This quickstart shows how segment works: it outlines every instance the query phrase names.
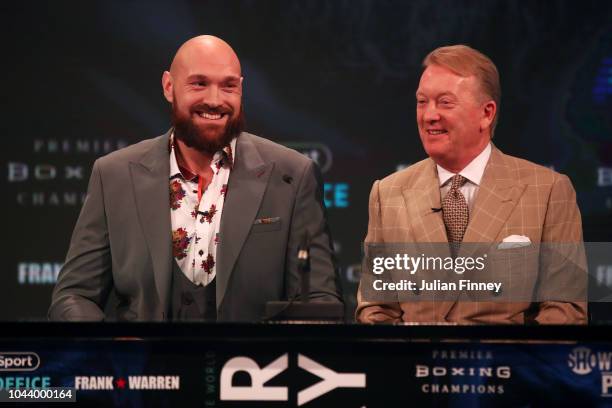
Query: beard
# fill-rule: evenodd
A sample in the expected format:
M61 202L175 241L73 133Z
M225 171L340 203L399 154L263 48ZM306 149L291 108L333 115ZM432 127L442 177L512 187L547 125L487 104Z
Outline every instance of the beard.
M226 146L243 131L245 121L242 106L242 104L239 109L238 115L234 116L234 110L230 107L219 107L214 109L201 105L190 106L189 115L183 115L178 111L175 96L172 106L172 123L174 127L174 136L189 147L212 155ZM211 126L204 127L195 123L191 116L198 110L210 113L228 114L228 123L221 129Z

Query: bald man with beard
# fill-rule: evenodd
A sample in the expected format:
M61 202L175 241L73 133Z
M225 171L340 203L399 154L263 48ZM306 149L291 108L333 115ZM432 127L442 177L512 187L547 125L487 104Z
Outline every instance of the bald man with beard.
M172 107L172 128L163 135L114 152L97 160L93 167L86 199L74 230L66 260L53 293L49 316L53 320L188 320L255 321L264 317L266 302L297 298L299 291L297 253L304 236L310 241L311 301L342 302L322 198L322 184L319 171L311 160L293 150L245 132L242 105L243 79L239 59L227 42L212 36L199 36L189 40L178 49L169 70L162 75L163 94Z

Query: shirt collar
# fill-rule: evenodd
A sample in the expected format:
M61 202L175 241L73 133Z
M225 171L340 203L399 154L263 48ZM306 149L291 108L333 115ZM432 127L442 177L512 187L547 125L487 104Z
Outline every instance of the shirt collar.
M490 157L492 149L491 143L488 143L481 153L475 158L462 170L458 173L475 185L480 185L481 180L487 163ZM436 164L440 185L441 187L449 181L455 174Z
M222 167L232 169L234 162L235 154L236 138L233 138L231 142L222 149L215 153L211 162L211 167L216 171ZM189 169L179 165L177 160L174 137L174 131L170 136L170 179L180 176L185 180L192 181L197 180L197 174L192 173Z

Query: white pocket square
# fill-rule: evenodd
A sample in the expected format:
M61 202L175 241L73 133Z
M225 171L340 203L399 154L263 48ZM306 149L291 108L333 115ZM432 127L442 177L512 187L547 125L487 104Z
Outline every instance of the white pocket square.
M503 239L502 243L498 244L498 249L510 249L523 247L531 245L531 241L528 236L518 235L511 235Z

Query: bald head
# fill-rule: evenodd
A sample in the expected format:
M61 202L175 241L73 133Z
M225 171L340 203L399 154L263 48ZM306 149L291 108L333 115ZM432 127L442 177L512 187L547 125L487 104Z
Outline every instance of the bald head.
M224 146L241 131L243 126L242 101L242 80L240 63L236 54L226 42L214 36L202 35L189 40L180 47L173 60L169 71L165 71L162 76L162 85L165 98L172 106L172 119L177 140L192 148L212 154Z
M217 37L209 35L202 35L190 39L181 45L173 59L169 71L165 71L162 77L162 84L165 97L170 103L174 103L174 94L192 90L201 90L201 85L217 85L222 91L227 91L241 95L242 91L242 79L240 62L236 54L229 44Z
M174 57L169 71L173 77L179 75L185 71L189 71L191 67L201 61L231 69L236 75L241 76L241 68L239 60L236 54L229 44L217 37L209 35L202 35L190 39L183 44L178 50Z

